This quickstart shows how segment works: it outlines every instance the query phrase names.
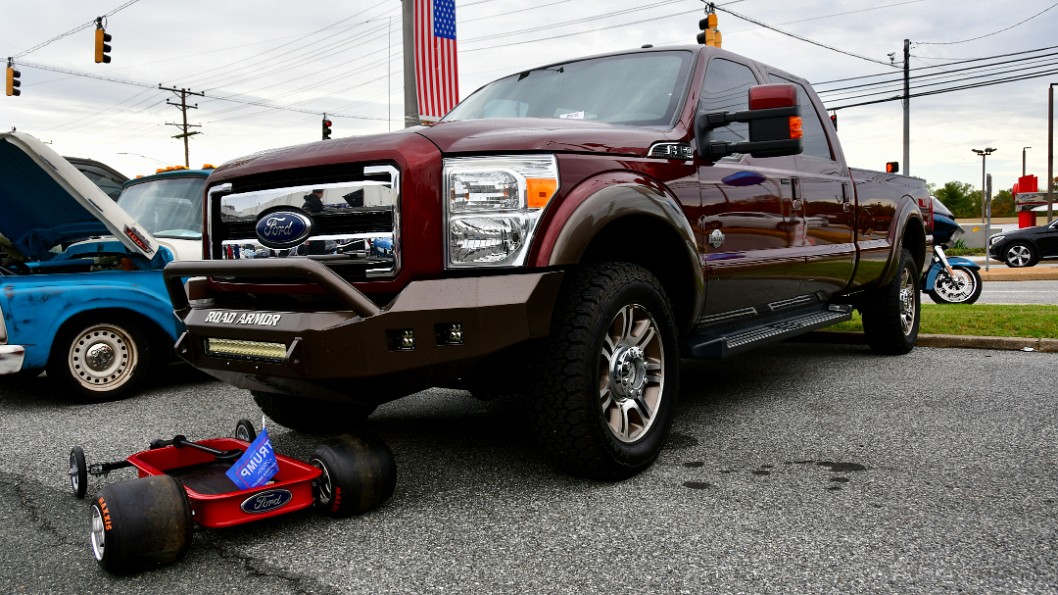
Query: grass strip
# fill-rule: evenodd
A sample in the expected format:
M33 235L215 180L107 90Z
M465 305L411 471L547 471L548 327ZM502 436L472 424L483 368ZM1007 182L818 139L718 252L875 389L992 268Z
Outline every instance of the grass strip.
M1040 305L997 305L993 304L951 305L930 304L924 303L922 307L922 317L920 333L972 336L1039 338L1058 338L1058 306ZM854 312L852 320L824 329L831 331L862 332L862 323L858 312Z

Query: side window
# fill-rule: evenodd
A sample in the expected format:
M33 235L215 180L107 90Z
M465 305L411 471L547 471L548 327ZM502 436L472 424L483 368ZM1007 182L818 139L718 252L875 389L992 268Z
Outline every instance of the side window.
M818 113L803 85L797 82L772 74L772 78L782 82L792 84L797 88L798 102L801 107L803 130L803 155L817 157L829 160L833 160L831 149Z
M751 69L744 65L715 57L708 65L698 108L707 112L728 112L748 110L748 89L758 83ZM732 123L727 126L714 129L710 134L710 140L725 142L744 142L749 140L748 123Z

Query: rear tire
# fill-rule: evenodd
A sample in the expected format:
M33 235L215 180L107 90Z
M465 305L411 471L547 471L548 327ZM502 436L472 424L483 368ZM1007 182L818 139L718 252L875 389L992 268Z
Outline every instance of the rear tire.
M374 406L345 403L251 390L255 402L265 415L281 425L300 432L321 434L346 432L358 428L374 410Z
M94 402L126 398L138 391L148 375L151 363L150 344L145 334L132 319L126 316L113 315L109 319L92 321L75 320L65 325L57 335L47 367L48 377L83 400Z
M86 494L87 488L87 481L88 471L84 452L82 446L74 446L71 451L70 456L70 462L69 477L72 494L79 499L83 499Z
M253 442L257 437L257 433L251 421L247 419L239 419L235 427L234 437L245 442Z
M921 309L919 283L919 272L915 267L915 262L908 250L902 249L900 255L899 264L895 274L890 281L878 289L860 307L864 332L869 346L876 353L891 355L900 355L908 353L914 348L919 330L921 318Z
M626 479L648 468L657 458L670 430L678 390L679 358L674 319L667 297L656 278L642 266L626 263L605 263L586 266L567 277L553 314L551 336L539 346L535 358L530 399L537 440L556 465L575 475L609 481Z
M333 517L345 517L364 513L381 505L391 497L395 489L397 473L394 458L388 446L381 439L369 434L340 436L318 445L308 462L321 470L321 475L314 484L315 499L317 504L326 515Z
M172 476L161 475L146 477L105 486L92 504L91 541L94 556L102 569L114 574L129 574L178 561L186 554L192 539L192 512L185 489Z

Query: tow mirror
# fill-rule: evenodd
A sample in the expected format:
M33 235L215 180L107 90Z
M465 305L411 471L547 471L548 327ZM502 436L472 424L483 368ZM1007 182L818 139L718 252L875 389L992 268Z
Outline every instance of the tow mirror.
M698 113L695 122L695 133L698 152L703 157L715 160L734 153L747 153L756 157L781 156L799 154L803 149L803 133L796 87L791 84L776 84L758 85L748 89L749 111L735 112ZM736 143L719 141L711 142L707 140L709 131L734 122L744 122L749 124L749 141Z

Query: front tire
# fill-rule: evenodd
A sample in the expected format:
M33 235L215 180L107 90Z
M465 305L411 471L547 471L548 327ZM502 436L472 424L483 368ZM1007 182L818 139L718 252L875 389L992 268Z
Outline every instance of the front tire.
M933 290L927 292L931 299L938 304L972 304L976 302L982 293L982 280L980 274L977 270L960 267L953 267L954 279L948 276L946 272L942 272L937 276Z
M863 327L869 347L876 353L891 355L900 355L908 353L914 348L919 330L921 318L921 309L919 285L919 273L915 267L915 262L908 250L902 249L900 255L899 264L895 275L887 284L876 290L860 307Z
M109 320L94 322L74 321L63 328L58 335L47 366L48 377L83 400L94 402L120 399L130 396L139 389L148 375L151 358L149 343L142 330L126 317L116 316Z
M186 491L172 476L158 475L131 480L105 486L91 506L91 543L94 556L101 567L112 574L129 574L178 561L186 554L192 539L192 514Z
M77 499L83 499L86 494L88 470L84 452L82 446L74 446L71 451L70 456L70 462L69 477L71 492Z
M1005 249L1004 254L1004 260L1008 267L1017 268L1034 266L1038 259L1035 250L1031 245L1024 242L1014 242Z
M345 403L251 390L255 402L264 414L281 425L300 432L321 434L346 432L359 427L374 410L373 406Z
M381 505L391 497L395 490L397 473L394 458L389 448L381 439L369 434L345 435L335 438L317 446L308 462L321 470L321 475L314 483L315 501L325 514L332 517L344 517L367 512Z
M553 315L551 336L540 346L533 370L534 381L530 395L537 440L556 465L576 475L610 481L631 477L653 464L667 437L672 422L679 381L679 359L674 319L667 297L656 278L644 268L626 262L589 265L567 278Z

